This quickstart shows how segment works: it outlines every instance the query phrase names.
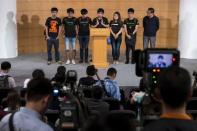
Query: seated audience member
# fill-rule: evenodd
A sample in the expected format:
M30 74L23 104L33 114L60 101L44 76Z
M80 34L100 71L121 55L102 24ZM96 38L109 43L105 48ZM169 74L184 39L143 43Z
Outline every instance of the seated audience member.
M32 79L28 84L27 89L27 93L26 98L27 102L25 107L19 111L15 113L6 115L2 120L0 126L0 131L7 131L10 129L10 125L13 125L15 131L52 131L54 130L42 121L43 116L48 106L51 99L52 89L52 87L50 81L47 79L43 78L41 79ZM10 124L9 121L12 121Z
M98 78L97 71L97 70L94 65L91 65L87 67L86 71L87 77L84 77L80 78L78 85L78 87L83 86L89 86L87 87L95 85L98 81L99 80L95 80L94 76L97 76Z
M83 126L82 131L136 131L135 128L135 124L133 120L129 119L129 117L124 115L113 115L109 114L105 117L101 116L102 115L97 115L90 117L89 118L84 125L84 128Z
M104 115L102 114L107 114L109 111L109 104L103 101L102 99L103 95L103 91L101 87L99 86L97 86L92 89L93 98L91 99L87 99L87 103L88 109L89 109L91 113L92 112L96 111L98 113Z
M6 99L8 107L5 108L4 111L11 112L12 112L16 111L20 109L20 97L17 91L13 90L14 91L9 92L7 98Z
M109 96L120 101L121 99L120 89L118 84L116 80L115 82L115 79L117 74L117 70L114 68L109 68L107 72L107 76L104 80L105 88L108 95Z
M9 74L11 67L11 63L7 61L5 61L1 63L0 78L0 88L12 88L16 87L16 84L14 78L10 76L9 76L8 72Z
M40 79L45 78L45 74L43 70L41 69L35 69L32 74L32 79L36 79ZM31 79L29 78L27 78L24 82L24 88L27 88L28 83Z
M59 66L57 69L57 73L55 75L52 79L52 81L51 79L52 84L57 84L64 85L66 80L66 68L63 66Z
M197 131L197 122L193 121L186 113L186 104L188 100L192 94L191 80L189 72L185 69L180 67L173 67L169 68L164 71L162 71L158 79L158 88L156 89L157 95L162 106L162 114L160 119L146 126L144 131Z

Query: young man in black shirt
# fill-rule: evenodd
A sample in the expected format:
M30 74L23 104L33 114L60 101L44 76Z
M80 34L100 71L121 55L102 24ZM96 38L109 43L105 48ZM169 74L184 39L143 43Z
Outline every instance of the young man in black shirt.
M136 42L136 38L138 27L139 24L138 19L134 18L134 10L133 8L129 8L128 11L128 18L124 20L124 25L125 31L126 37L125 35L126 51L126 60L125 64L128 64L129 62L129 58L130 50L132 50L132 63L134 63L133 58L134 60L134 54Z
M158 79L158 88L156 88L156 93L162 106L162 114L159 120L156 121L151 123L145 127L144 131L197 131L197 122L193 121L186 113L186 104L192 94L192 90L190 74L187 70L180 67L171 67L167 69L163 71L162 71Z
M143 38L143 43L144 49L145 49L149 47L149 43L150 41L150 46L151 48L155 48L156 38L156 34L159 29L159 19L156 15L155 17L154 11L155 12L154 8L148 8L147 12L147 16L144 17L143 22L144 31Z
M121 16L119 12L115 12L113 15L113 20L111 20L109 26L110 24L110 36L112 48L113 63L116 64L120 63L118 62L120 54L120 48L122 40L122 32L123 22L121 20Z
M65 47L66 56L66 60L67 58L66 64L71 64L69 63L76 64L75 62L76 50L76 41L77 31L78 33L77 28L77 19L73 16L74 14L74 9L72 8L68 8L67 11L68 16L63 18L62 23L64 27L65 39L65 43L66 49Z
M80 87L81 86L85 86L90 87L95 85L98 81L99 80L95 80L94 77L96 74L97 76L97 70L94 65L91 65L87 67L86 71L87 77L84 77L80 78L78 85Z
M99 8L97 11L97 17L93 19L92 26L92 27L97 28L108 28L109 27L109 23L107 18L105 17L104 16L104 9L103 8Z
M46 33L47 45L48 61L48 65L50 65L52 60L52 52L51 54L52 47L54 44L55 52L55 57L56 63L57 61L60 65L62 62L60 61L59 44L59 37L61 29L61 24L62 26L61 20L58 16L57 18L58 9L55 7L53 8L51 8L51 10L52 16L47 18L46 22L45 23L45 29Z
M83 63L84 57L83 58L84 54L84 50L85 52L85 62L88 63L88 46L89 44L90 32L91 18L87 16L88 12L88 10L87 9L83 9L82 8L81 13L82 16L78 18L77 22L78 28L78 36L80 47L80 59L79 63Z

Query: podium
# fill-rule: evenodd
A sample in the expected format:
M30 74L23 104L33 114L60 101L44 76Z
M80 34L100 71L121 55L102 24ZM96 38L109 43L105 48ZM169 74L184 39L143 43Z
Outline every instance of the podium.
M91 28L90 31L90 35L92 39L92 64L96 66L94 67L101 68L106 68L110 65L109 64L107 61L107 38L108 38L110 34L110 30L107 28Z

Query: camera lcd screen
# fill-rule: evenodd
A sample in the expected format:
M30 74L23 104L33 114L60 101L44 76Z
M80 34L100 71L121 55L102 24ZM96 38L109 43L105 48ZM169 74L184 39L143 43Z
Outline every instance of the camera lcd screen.
M148 68L166 68L172 65L173 63L173 54L167 54L153 53L152 55L152 53L148 55Z

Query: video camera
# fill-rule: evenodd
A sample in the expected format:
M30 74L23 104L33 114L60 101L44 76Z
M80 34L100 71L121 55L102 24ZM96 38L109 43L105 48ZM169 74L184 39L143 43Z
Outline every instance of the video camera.
M157 80L158 76L162 70L172 66L177 66L178 68L180 61L180 52L176 49L169 49L159 48L156 48L152 49L147 49L143 51L139 50L138 49L135 53L136 69L136 75L140 77L145 75L143 74L147 74L147 86L153 89L157 86Z

